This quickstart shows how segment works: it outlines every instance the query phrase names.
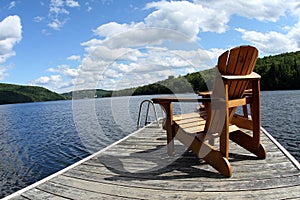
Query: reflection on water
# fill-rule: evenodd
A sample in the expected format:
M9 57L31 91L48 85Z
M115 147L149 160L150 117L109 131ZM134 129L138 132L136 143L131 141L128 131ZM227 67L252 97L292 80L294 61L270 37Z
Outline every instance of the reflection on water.
M135 131L138 114L139 105L143 100L152 98L154 96L141 96L137 97L121 97L98 99L90 99L71 101L63 101L6 105L0 105L0 198L5 196L45 177L93 153ZM299 132L300 128L300 118L299 114L300 106L300 91L275 91L273 92L262 92L261 100L262 118L262 125L298 160L300 160L299 144L300 138ZM187 104L174 106L174 110L192 111L194 107ZM154 120L154 114L150 111L150 120ZM161 110L157 108L158 114L161 115Z

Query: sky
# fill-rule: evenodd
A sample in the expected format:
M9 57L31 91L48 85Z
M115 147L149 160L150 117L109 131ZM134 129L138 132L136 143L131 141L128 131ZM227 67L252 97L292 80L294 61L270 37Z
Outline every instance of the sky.
M226 0L162 1L132 0L88 0L84 1L70 0L0 0L0 82L5 83L42 86L59 93L80 89L91 89L100 88L110 90L114 90L133 87L151 83L173 76L183 75L212 67L216 64L217 57L226 50L239 45L252 45L258 48L260 57L300 50L300 2L296 0L264 0L246 1L242 0L230 1Z

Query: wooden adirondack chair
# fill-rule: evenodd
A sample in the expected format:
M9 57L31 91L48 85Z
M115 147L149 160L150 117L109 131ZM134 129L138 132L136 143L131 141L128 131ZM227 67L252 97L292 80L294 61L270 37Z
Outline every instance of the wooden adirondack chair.
M258 55L258 51L255 47L249 46L240 46L224 52L218 59L218 65L219 75L216 76L214 88L209 98L190 99L186 98L153 98L152 101L159 104L164 108L166 115L164 127L167 132L167 139L168 155L174 155L174 137L191 149L199 158L200 157L226 177L232 176L232 169L228 159L229 157L229 139L230 139L254 154L259 158L266 158L266 152L260 141L260 76L253 71ZM172 107L172 102L196 102L205 102L207 107L204 111L173 116ZM251 104L251 118L236 115L235 113L238 106L242 106L247 104ZM248 85L251 85L252 91L250 95L244 95ZM216 137L219 142L219 147L215 146L212 141L216 140ZM244 129L252 130L252 134L245 133Z

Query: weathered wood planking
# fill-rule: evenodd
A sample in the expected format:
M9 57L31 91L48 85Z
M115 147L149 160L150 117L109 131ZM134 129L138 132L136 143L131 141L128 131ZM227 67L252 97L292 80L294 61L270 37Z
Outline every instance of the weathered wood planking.
M289 157L264 134L262 134L262 142L267 150L267 159L259 160L253 155L231 142L230 147L230 159L233 169L233 174L231 178L225 178L211 167L196 157L177 142L175 143L178 154L173 157L167 156L165 131L150 124L149 126L138 131L121 141L79 163L74 165L68 169L58 173L47 179L41 181L37 184L7 197L7 199L167 199L213 199L217 198L226 199L265 199L300 198L300 174L299 163L293 163Z

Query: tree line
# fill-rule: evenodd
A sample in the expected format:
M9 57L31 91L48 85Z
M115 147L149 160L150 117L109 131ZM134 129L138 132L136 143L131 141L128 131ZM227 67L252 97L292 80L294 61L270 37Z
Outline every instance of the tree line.
M29 102L53 101L54 100L64 100L67 99L63 96L42 87L34 86L25 86L12 84L8 84L0 83L0 104L22 103Z
M268 56L258 60L255 69L256 72L262 76L261 81L261 90L291 90L300 89L300 51L295 52L286 53L274 56Z

